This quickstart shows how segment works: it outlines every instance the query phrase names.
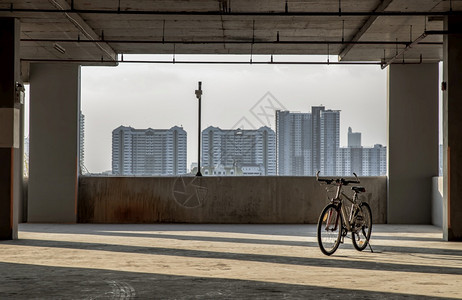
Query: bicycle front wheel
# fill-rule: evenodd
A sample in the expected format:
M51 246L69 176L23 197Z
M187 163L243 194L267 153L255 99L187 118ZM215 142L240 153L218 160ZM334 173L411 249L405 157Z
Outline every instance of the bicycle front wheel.
M352 243L356 250L361 251L366 248L369 241L371 235L372 225L372 216L370 206L364 202L359 205L359 209L358 213L355 218L352 231Z
M320 216L318 221L317 232L317 238L320 249L325 255L332 255L337 249L340 243L343 225L342 219L340 215L340 211L335 204L328 204L323 210Z

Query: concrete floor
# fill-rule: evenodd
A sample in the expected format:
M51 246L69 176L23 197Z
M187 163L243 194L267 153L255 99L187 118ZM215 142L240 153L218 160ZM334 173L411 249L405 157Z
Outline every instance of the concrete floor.
M409 299L462 298L462 243L450 243L441 241L442 233L436 226L402 226L376 225L373 230L372 244L375 252L358 252L352 248L350 240L346 241L332 257L325 257L317 247L315 225L199 225L177 224L123 225L103 225L83 224L71 225L21 224L18 241L0 241L0 299L227 299L374 299L378 298Z

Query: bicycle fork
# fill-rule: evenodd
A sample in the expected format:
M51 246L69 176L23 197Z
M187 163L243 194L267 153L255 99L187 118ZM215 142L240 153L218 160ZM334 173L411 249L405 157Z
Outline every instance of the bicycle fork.
M334 210L329 210L328 219L327 217L326 226L326 230L329 230L330 225L331 227L331 222L333 218L332 215ZM332 231L336 231L338 227L338 221L339 215L337 211L336 210L335 223L334 222L335 226Z

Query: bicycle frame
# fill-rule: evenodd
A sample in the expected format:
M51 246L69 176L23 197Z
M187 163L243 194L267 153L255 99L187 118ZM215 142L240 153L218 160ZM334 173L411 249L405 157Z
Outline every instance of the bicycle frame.
M332 198L330 201L339 207L344 226L345 226L348 231L352 231L351 223L354 215L356 212L358 208L360 203L357 203L357 193L354 193L353 197L351 198L342 191L343 186L340 182L337 186L337 190L335 198ZM345 197L352 205L349 213L348 214L347 209L343 201ZM338 214L337 217L338 219Z

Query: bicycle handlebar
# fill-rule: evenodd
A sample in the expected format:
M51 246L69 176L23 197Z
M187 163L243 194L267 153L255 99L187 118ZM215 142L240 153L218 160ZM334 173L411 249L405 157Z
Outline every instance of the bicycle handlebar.
M354 177L355 175L356 180L346 180L343 178L339 178L335 179L331 178L332 179L323 178L319 178L319 174L320 172L319 170L316 174L316 180L320 182L325 182L330 185L331 184L334 182L337 184L341 183L343 185L347 185L351 183L355 184L359 184L360 182L359 178L357 177L356 173L353 173Z

